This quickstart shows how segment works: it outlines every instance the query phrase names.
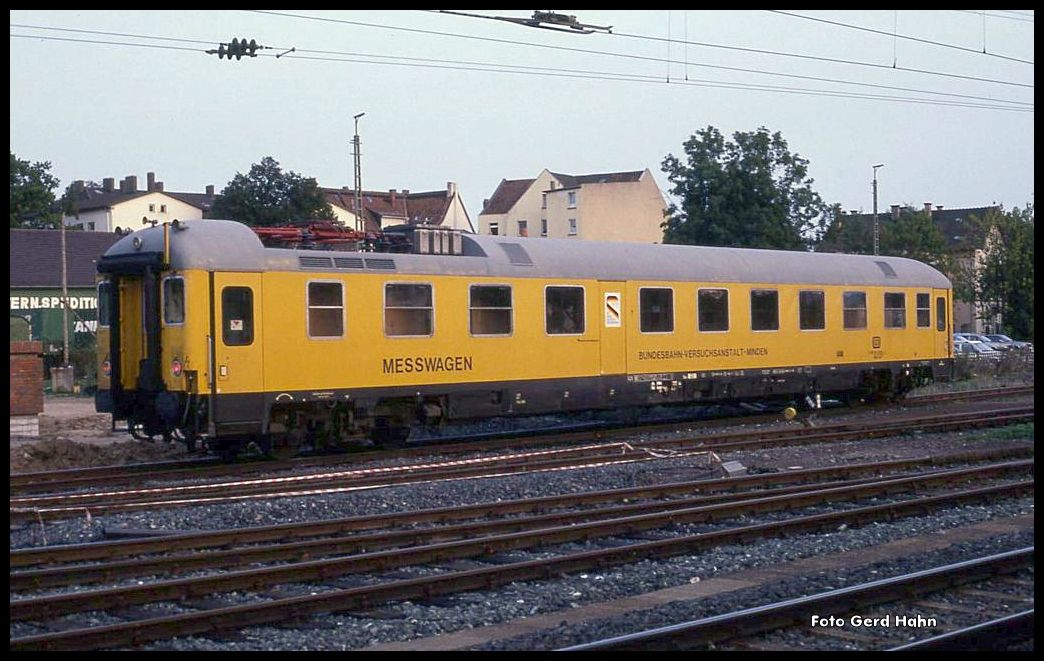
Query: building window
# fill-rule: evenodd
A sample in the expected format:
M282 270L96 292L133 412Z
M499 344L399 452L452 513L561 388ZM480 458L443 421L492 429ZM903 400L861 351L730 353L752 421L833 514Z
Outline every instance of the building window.
M930 315L930 293L916 293L917 319L917 328L931 328Z
M825 297L823 291L799 291L799 328L802 330L821 330L825 329Z
M148 211L151 213L155 212L155 204L149 204L148 207Z
M160 213L166 213L167 211L167 206L166 204L162 204L161 206L160 204Z
M171 276L164 279L162 292L163 304L163 320L166 325L172 325L183 324L185 320L185 297L184 278L179 276Z
M489 231L490 235L494 235L495 236L499 234L499 222L489 222Z
M252 290L248 287L225 287L222 291L221 299L222 311L222 332L224 344L228 346L243 346L252 344L253 336Z
M843 293L843 325L845 329L867 329L867 315L866 292L847 291Z
M308 282L307 287L307 333L309 338L319 338L340 337L344 336L344 314L343 285L339 282Z
M577 223L576 219L569 219L568 222L569 229L568 233L571 237L577 235Z
M98 284L97 289L97 314L98 326L103 327L109 327L110 323L110 301L111 283L107 281Z
M564 334L573 335L584 334L585 327L584 289L580 287L562 286L550 286L545 289L545 302L546 332L550 335Z
M524 220L520 220L518 223L518 237L528 237L528 223Z
M541 236L545 237L548 236L548 223L547 219L541 219Z
M779 329L778 308L778 290L751 290L750 294L751 308L751 328L755 331L774 331Z
M500 285L472 285L470 289L469 306L471 335L510 335L512 331L512 287Z
M884 295L884 324L885 328L905 328L905 293L892 293L886 292Z
M699 289L697 298L698 310L698 329L702 332L718 332L729 331L728 290L724 289Z
M946 301L944 297L937 297L936 302L936 311L937 323L936 327L938 331L946 331Z
M432 288L430 284L389 284L385 285L385 333L389 336L429 336L433 334L433 305Z
M568 197L568 208L576 208L576 191L571 191L567 193Z
M91 231L95 230L95 223L94 221L90 221L86 223L86 229Z
M542 197L542 203L541 208L546 210L547 206L547 194L543 192Z
M669 288L641 288L639 292L640 304L640 331L644 333L672 333L674 328L673 299L673 290Z

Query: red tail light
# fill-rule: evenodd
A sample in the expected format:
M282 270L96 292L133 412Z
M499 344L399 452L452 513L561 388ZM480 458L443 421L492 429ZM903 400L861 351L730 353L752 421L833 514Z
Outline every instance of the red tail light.
M174 377L178 377L181 376L183 370L183 366L179 359L174 359L171 363L171 372Z

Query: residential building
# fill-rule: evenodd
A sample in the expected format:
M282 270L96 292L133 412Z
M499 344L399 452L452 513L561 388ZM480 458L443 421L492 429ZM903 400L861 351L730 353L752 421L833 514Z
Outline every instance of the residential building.
M381 191L361 191L362 227L356 225L354 189L349 187L337 188L321 188L328 203L333 207L336 219L347 227L376 232L386 227L405 224L424 224L441 226L472 233L476 232L463 203L456 183L448 182L445 190L411 193L409 189Z
M146 223L207 218L215 198L214 185L207 185L205 193L184 193L165 191L163 182L156 181L154 172L148 172L146 190L139 190L136 175L130 175L121 180L117 189L114 178L104 178L101 187L78 180L72 183L73 212L63 217L63 222L69 227L100 232L114 232L118 229L141 229Z
M536 178L528 179L502 180L490 199L485 200L479 218L479 233L523 237L541 237L648 243L662 242L665 204L663 195L649 170L582 175L560 174L544 169Z

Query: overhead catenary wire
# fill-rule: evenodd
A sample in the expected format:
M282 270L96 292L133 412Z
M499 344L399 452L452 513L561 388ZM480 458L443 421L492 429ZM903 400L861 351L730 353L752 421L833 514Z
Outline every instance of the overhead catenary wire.
M789 17L807 20L844 28L876 34L942 47L988 56L1025 64L1034 65L1033 61L982 51L972 48L925 39L908 35L887 32L879 30L816 17L808 16L780 10L768 10L768 11Z
M966 94L955 93L845 80L820 76L812 76L755 69L698 63L691 63L691 66L734 72L773 76L818 82L824 82L865 87L885 90L926 94L994 103L1008 103L1016 105L1031 106L1029 102ZM635 74L599 71L564 69L560 67L527 67L518 65L487 63L453 60L438 60L430 58L413 58L405 56L388 56L364 53L309 49L297 49L297 52L358 57L381 58L493 67L499 66L550 71L563 71L573 73L583 73L602 76L616 76L649 77ZM163 37L147 35L68 28L59 28L22 24L12 24L13 27L112 36L129 37L191 43L212 44L211 40ZM606 53L636 60L671 64L672 60L668 58L622 54Z
M671 39L649 35L633 34L615 31L606 37L622 37L652 41L667 42L767 55L796 58L829 63L860 66L893 71L900 71L974 81L1028 88L1034 88L1032 84L905 67L898 67L883 64L776 51L686 40ZM258 13L320 21L340 23L351 25L429 34L477 40L585 53L623 57L632 57L631 55L601 51L487 37L396 26L389 26L370 23L263 10L244 10ZM419 10L437 12L438 10Z
M762 70L687 62L687 66L698 66L720 70L864 87L986 102L982 104L947 103L936 99L900 97L870 94L862 95L844 91L802 88L787 88L770 85L715 80L669 81L673 84L692 83L699 86L831 96L897 101L995 109L1032 110L1032 103L1014 100L843 80L818 76L808 76ZM631 73L539 67L524 67L492 63L445 60L319 50L297 49L300 53L331 54L341 56L396 60L410 62L438 63L441 68L467 67L471 70L514 73L541 71L543 75L581 77L599 80L619 80L639 82L653 82L657 77ZM127 33L16 24L12 27L128 37L205 44L213 44L210 40L164 37ZM643 61L670 62L668 59L585 49L554 47L563 50L584 52ZM154 44L136 44L98 40L80 40L17 34L12 37L74 41L112 45L164 48ZM294 16L319 20L353 24L357 22L321 17ZM549 45L494 39L524 45L547 47ZM370 24L363 25L393 29L414 29ZM167 47L172 50L194 51L190 48ZM374 63L369 61L346 60L342 57L337 61L351 61L363 63ZM1012 108L996 104L1010 104Z
M695 79L665 81L659 76L607 72L575 71L537 67L522 67L518 65L495 65L480 63L470 64L453 61L425 61L421 58L359 54L350 54L346 57L326 57L306 55L311 52L325 52L298 49L295 57L286 59L372 64L499 73L539 75L552 77L679 85L727 89L773 92L816 96L891 101L907 103L996 110L1033 111L1031 106L1000 105L881 95L803 88L789 88L777 86ZM73 38L17 34L13 32L10 36L30 39L60 41L132 47L141 47L194 52L203 52L197 48ZM412 60L403 62L357 59L361 57L383 59ZM994 103L1018 104L1023 102L988 100ZM278 57L277 55L259 53L258 57Z

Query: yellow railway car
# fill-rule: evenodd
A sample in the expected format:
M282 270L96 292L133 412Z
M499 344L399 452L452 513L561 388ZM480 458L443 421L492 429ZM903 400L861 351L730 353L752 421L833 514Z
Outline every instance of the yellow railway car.
M402 437L411 424L437 425L452 420L651 405L750 400L817 401L818 396L898 395L951 371L951 284L943 274L920 262L896 257L478 236L434 229L411 229L409 254L268 248L249 227L232 221L196 220L143 229L121 239L99 260L99 411L110 412L136 435L183 439L191 445L200 439L226 454L252 440L262 446L331 444L366 436L385 442Z

